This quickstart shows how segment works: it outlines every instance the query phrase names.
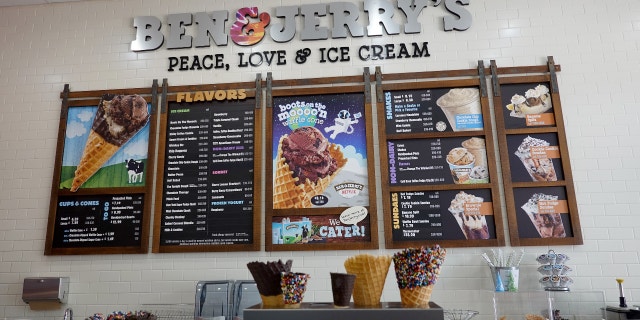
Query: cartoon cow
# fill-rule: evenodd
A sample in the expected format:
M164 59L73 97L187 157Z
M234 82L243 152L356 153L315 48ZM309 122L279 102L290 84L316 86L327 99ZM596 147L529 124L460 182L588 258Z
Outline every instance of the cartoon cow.
M125 164L127 168L128 174L128 183L132 184L138 182L142 182L143 180L144 167L144 163L141 161L137 161L133 159L125 160Z

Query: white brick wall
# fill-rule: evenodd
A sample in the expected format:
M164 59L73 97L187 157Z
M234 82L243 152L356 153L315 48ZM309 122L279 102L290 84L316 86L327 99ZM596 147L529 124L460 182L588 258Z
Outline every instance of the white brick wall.
M499 66L541 65L550 54L563 69L558 75L585 245L552 248L573 258L567 263L574 268L574 292L597 290L604 292L608 304L617 304L616 276L624 278L628 301L640 304L640 215L640 53L640 2L623 0L600 1L592 0L472 0L468 8L474 17L472 28L464 32L441 32L442 7L425 9L422 34L298 43L275 44L267 39L253 50L289 49L298 46L347 46L355 48L363 44L429 41L430 58L398 60L383 64L352 59L350 63L296 65L290 57L286 66L242 68L233 65L241 49L232 44L212 50L225 54L232 66L230 72L166 72L168 55L203 54L207 49L170 51L165 49L140 53L129 52L129 43L135 36L131 18L143 15L165 16L169 13L230 10L249 5L267 8L290 4L328 2L323 0L247 1L96 0L87 2L0 8L0 196L0 318L61 319L62 311L33 312L21 301L22 279L29 276L67 276L71 278L69 304L78 319L97 312L107 313L116 310L134 310L147 303L192 303L196 280L251 278L244 266L248 261L293 258L295 269L313 274L306 301L330 301L328 272L342 270L342 262L356 251L318 252L151 254L133 255L43 256L60 106L59 93L66 82L76 91L150 86L152 80L168 78L171 85L245 81L253 81L256 73L272 71L275 79L358 75L364 66L382 65L383 73L474 68L478 60L496 60ZM490 291L476 298L477 290L491 290L490 274L478 255L488 248L451 248L432 299L446 308L471 308L484 310L483 319L489 319ZM538 290L535 256L551 248L527 247L520 280L521 290ZM383 298L386 302L400 299L390 271Z

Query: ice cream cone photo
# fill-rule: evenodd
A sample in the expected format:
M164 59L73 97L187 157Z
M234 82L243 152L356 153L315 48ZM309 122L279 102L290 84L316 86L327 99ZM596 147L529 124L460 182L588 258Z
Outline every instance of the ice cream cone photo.
M67 188L74 193L82 187L115 187L126 186L132 183L129 177L127 163L137 163L139 168L143 168L147 157L148 141L148 129L138 138L137 134L147 127L150 118L148 105L145 99L139 95L124 95L104 94L97 107L70 108L67 126L61 181L61 188ZM139 179L139 184L143 183L143 179ZM91 126L87 127L92 118ZM102 173L98 178L97 173ZM121 156L115 157L116 153Z
M323 192L347 162L338 146L330 143L318 129L308 126L295 129L289 134L281 137L275 162L273 205L274 209L295 208L311 208L311 197Z

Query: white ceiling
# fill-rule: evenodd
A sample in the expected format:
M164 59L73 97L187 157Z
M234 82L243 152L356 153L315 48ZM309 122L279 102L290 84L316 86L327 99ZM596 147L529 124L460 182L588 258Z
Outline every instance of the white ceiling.
M48 4L53 3L68 2L85 1L89 1L87 0L0 0L0 7L13 6L34 5Z

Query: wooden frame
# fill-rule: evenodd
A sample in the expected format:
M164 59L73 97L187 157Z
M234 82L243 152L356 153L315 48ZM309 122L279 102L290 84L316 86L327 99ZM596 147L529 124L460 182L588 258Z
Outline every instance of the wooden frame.
M387 248L417 247L436 243L446 247L504 246L504 231L501 211L497 160L495 156L489 103L482 60L477 69L436 72L414 73L409 77L401 77L397 74L386 76L377 70L378 133L381 158L382 197L385 226L385 242ZM454 94L474 94L478 94L470 109L445 114L437 104L436 99L445 99ZM447 153L464 152L466 160L451 164L447 161ZM484 140L484 153L467 149L467 143L480 141ZM481 173L484 161L488 178L480 179L471 172ZM471 229L466 221L474 221L479 228ZM409 126L404 121L420 124ZM406 82L405 78L412 78L415 82ZM398 155L412 155L405 159Z
M45 255L102 254L147 253L148 246L153 177L155 158L155 137L157 117L158 93L158 83L154 79L152 87L146 88L71 92L68 83L61 94L62 102L55 164L51 192L51 196L45 248ZM148 114L147 122L137 128L131 136L125 140L98 143L85 143L92 130L91 122L98 126L101 116L94 123L93 119L118 95L133 97L133 102L142 97L146 102ZM102 150L96 153L100 155L109 154L101 160L82 160L82 155L101 146L111 146L112 152ZM87 174L74 172L82 162L96 169ZM141 154L138 149L146 143L146 155ZM126 159L121 163L116 163L117 159ZM131 156L130 160L124 158L125 154ZM80 176L88 176L85 182ZM124 151L137 147L135 151ZM135 161L133 155L139 156ZM111 115L105 114L105 119Z
M262 81L258 73L254 82L169 87L165 78L163 85L163 104L160 116L160 136L156 191L153 252L202 252L259 251L261 243L261 206L262 112ZM240 127L229 125L236 118L235 125ZM197 157L192 159L192 151Z
M266 191L265 246L267 251L340 250L353 249L378 249L377 226L376 193L372 136L372 113L370 75L366 69L363 77L339 77L318 79L272 80L269 72L267 80L266 137ZM348 171L338 169L337 173L321 179L326 182L325 189L298 193L289 202L281 200L282 190L289 187L296 189L294 179L287 163L283 162L279 170L275 166L276 160L286 161L280 152L283 139L291 134L297 126L325 128L322 133L328 135L331 130L325 121L330 121L335 117L336 125L354 126L349 133L334 130L328 140L330 144L337 143L338 135L349 136L354 130L356 134L348 146L356 149L361 148L366 158L365 170L359 180L357 176L347 176ZM278 102L283 106L294 101L310 103L316 107L296 107L298 111L306 110L311 113L320 110L318 106L326 107L327 113L321 122L317 117L311 124L309 118L290 116L280 113L278 119L273 116L279 109ZM339 112L337 104L354 114L344 113L341 121L336 116ZM357 159L344 155L345 149L339 148L341 154L345 157L347 162L358 163ZM280 122L276 128L275 123L280 120L285 121L287 126ZM294 118L303 123L293 125ZM332 104L326 103L327 99L334 99ZM353 198L348 200L347 191ZM349 184L344 181L358 181ZM345 203L338 204L338 198ZM365 137L357 137L359 132ZM333 159L340 156L332 154ZM308 181L309 186L316 185ZM326 195L334 196L333 200ZM298 200L302 196L306 200Z
M511 242L515 246L578 245L583 243L567 144L556 73L560 68L554 64L553 57L548 57L546 66L521 68L516 72L504 72L496 66L495 61L491 61L491 70L500 156L504 165L502 171ZM534 97L531 101L521 102L525 95ZM537 98L538 91L548 91Z

